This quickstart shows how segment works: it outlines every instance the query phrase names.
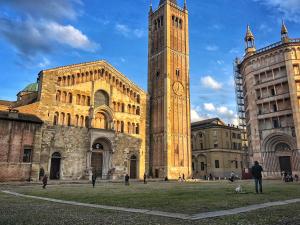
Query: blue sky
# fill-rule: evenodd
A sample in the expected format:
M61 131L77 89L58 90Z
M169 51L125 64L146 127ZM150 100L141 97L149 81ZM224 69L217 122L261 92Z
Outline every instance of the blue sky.
M149 0L50 0L0 0L0 99L15 100L16 93L28 84L36 81L39 70L65 65L101 59L105 59L141 87L147 91L147 35ZM300 37L300 0L187 0L189 12L190 38L190 62L192 118L194 121L210 117L218 116L230 123L235 122L236 111L232 71L233 59L243 56L244 48L244 36L247 24L250 24L256 39L256 47L260 48L280 40L280 33L281 19L285 19L291 37ZM157 7L159 0L153 0L153 7ZM178 0L178 5L183 5L183 0Z

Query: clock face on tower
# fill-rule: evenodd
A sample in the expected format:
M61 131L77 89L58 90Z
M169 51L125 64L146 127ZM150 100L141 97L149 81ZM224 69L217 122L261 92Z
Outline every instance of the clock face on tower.
M184 91L184 87L183 87L182 83L177 81L177 82L174 83L173 88L174 93L179 96L183 95Z

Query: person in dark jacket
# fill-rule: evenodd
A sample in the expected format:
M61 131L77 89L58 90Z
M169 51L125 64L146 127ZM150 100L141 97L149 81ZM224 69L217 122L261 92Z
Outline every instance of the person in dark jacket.
M94 172L92 176L92 181L93 189L95 186L96 181L97 175L96 177L96 172Z
M127 185L129 185L129 180L130 178L128 174L126 174L125 179L125 185L129 186Z
M144 174L144 178L143 176L144 180L144 184L147 184L147 176L145 172Z
M263 168L259 165L258 161L255 161L254 166L252 168L252 175L255 181L255 188L257 195L259 192L262 193L262 176Z
M45 189L47 185L48 178L49 177L45 174L42 180L43 184L43 189Z

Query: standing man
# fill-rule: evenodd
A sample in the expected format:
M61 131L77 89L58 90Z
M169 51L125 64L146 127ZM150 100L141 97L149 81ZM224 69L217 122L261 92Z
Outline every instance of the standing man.
M45 174L42 180L43 184L43 189L45 189L47 184L48 178L47 174Z
M262 175L263 169L259 164L257 160L256 162L255 160L254 165L252 168L252 174L255 181L255 185L256 193L258 194L259 192L262 193Z
M96 179L97 175L96 177L96 172L94 172L92 176L92 181L93 189L95 187Z
M129 178L130 178L128 174L126 174L125 179L125 185L128 186L129 184Z
M145 172L144 175L144 184L147 184L147 176Z

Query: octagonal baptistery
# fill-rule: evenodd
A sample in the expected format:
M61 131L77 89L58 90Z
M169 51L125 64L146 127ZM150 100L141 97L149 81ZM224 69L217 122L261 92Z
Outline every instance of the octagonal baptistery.
M264 176L271 177L280 177L283 171L293 175L300 174L300 113L299 109L300 103L300 39L293 39L288 37L286 26L282 24L281 41L256 51L254 40L254 36L248 26L245 40L246 42L246 52L244 57L241 61L237 61L237 73L236 78L241 77L242 79L241 93L240 98L243 102L239 106L242 120L244 116L249 146L249 154L252 162L259 161L262 165L264 169ZM237 92L239 95L239 90L237 87Z
M38 140L34 147L33 165L34 177L38 177L40 173L48 173L51 179L91 179L92 174L96 174L99 179L119 179L128 173L131 178L142 178L145 172L147 155L146 144L146 110L147 96L145 92L113 67L105 61L90 62L60 67L41 71L38 78L38 89L37 100L32 104L17 106L21 112L30 112L35 114L44 121L43 128L38 136Z

